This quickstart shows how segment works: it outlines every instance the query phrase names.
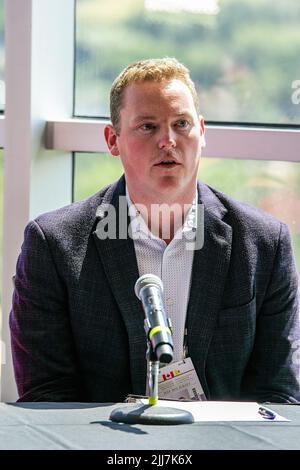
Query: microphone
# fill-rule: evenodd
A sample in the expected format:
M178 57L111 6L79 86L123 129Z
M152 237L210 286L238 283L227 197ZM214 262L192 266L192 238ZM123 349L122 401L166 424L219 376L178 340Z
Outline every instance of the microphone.
M158 276L151 274L144 274L136 281L135 288L135 293L136 295L142 303L145 315L145 328L148 339L151 343L152 349L157 358L157 360L163 363L170 363L173 359L173 349L174 349L170 322L167 318L163 301L163 285L162 281Z
M137 279L134 290L137 296L142 303L145 314L145 327L148 343L148 348L147 353L149 369L149 405L128 403L128 404L113 410L110 415L110 421L132 424L149 424L153 425L178 424L188 424L194 422L193 415L188 411L172 408L160 406L156 406L158 401L158 384L159 362L170 363L173 358L173 344L170 320L167 319L163 302L163 284L160 278L152 274L146 274Z

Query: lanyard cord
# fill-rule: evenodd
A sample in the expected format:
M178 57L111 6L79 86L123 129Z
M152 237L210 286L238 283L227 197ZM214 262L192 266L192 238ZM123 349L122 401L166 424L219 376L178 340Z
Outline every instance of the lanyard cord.
M187 359L185 358L189 357L188 349L187 338L187 328L185 325L184 333L183 350L183 359Z

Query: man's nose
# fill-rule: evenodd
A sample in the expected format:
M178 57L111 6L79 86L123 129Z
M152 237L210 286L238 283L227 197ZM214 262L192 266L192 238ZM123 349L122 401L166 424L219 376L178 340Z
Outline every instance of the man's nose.
M174 131L170 128L165 128L167 129L162 129L160 134L159 137L158 145L160 149L163 149L168 150L172 148L176 147L176 139Z

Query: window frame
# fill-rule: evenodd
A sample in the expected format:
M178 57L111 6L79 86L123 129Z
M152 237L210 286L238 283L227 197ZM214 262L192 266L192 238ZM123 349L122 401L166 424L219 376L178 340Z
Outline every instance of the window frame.
M203 150L203 157L227 158L253 160L266 160L300 162L300 129L294 129L262 127L231 126L214 125L208 124L206 127L206 146ZM94 152L99 153L108 151L104 137L104 128L111 121L102 119L92 119L75 118L66 120L55 120L47 122L46 141L46 148L52 150L62 150L76 152Z

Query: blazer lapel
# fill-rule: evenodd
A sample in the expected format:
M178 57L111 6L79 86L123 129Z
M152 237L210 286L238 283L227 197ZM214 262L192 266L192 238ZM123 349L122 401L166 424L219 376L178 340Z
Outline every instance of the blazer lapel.
M133 240L127 236L123 239L109 237L103 240L99 239L96 228L94 235L95 243L104 267L105 272L111 288L117 302L127 330L130 350L130 360L131 378L134 394L144 394L146 383L146 336L144 328L144 313L140 302L135 295L134 290L135 283L139 276ZM115 207L116 213L116 233L119 234L119 210L126 211L122 215L125 219L126 231L128 234L128 215L126 199L123 199L122 208L119 204L119 196L125 197L125 186L123 178L114 192L111 189L97 210L99 221L103 220L103 216L108 203ZM123 235L125 235L123 226Z
M224 215L227 211L216 196L205 185L199 185L199 203L204 205L204 243L201 249L195 251L192 272L192 281L187 316L188 349L202 386L208 399L210 397L205 375L205 366L208 350L215 325L218 311L220 307L224 286L229 265L231 251L232 231L231 227L221 220Z

